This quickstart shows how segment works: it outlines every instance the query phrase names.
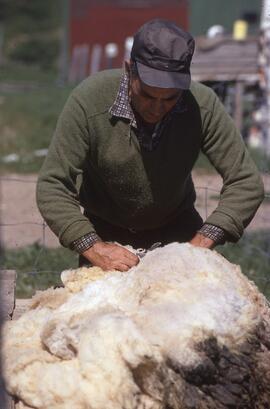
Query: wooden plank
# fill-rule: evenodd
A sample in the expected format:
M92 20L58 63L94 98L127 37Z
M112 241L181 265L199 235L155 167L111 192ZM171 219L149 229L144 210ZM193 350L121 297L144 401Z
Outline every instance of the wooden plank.
M208 73L202 72L204 73L192 73L192 79L195 81L202 81L200 82L207 81L242 81L248 84L255 84L259 82L259 75L233 74L235 75L229 74L220 74Z
M15 409L15 403L12 397L6 393L5 389L4 388L3 384L0 379L0 408L3 409Z
M4 392L0 393L1 405L1 409L15 409L15 403L12 397L8 395L7 394L4 390L2 391Z
M15 306L15 299L16 277L16 272L13 270L0 270L0 300L1 316L3 320L11 319Z
M13 310L12 316L12 320L18 319L24 312L28 310L31 299L17 299L16 302L15 307ZM15 403L12 397L6 394L5 395L4 400L5 398L6 405L5 409L27 409L27 406L25 406L20 402L16 404ZM0 406L0 409L2 409L2 406Z
M0 303L1 323L5 320L10 320L12 316L15 306L15 299L16 277L16 272L13 270L0 270ZM15 409L15 403L12 397L7 394L4 389L2 382L0 380L0 391L1 409Z
M12 316L12 320L16 320L16 319L20 318L21 315L28 310L32 300L30 299L17 299L16 302L15 308Z
M242 128L243 118L243 97L244 87L243 82L238 81L236 84L235 91L235 103L234 120L237 128L241 133Z
M16 299L15 307L13 311L12 318L12 320L15 320L19 318L22 314L28 310L31 300L32 299ZM12 397L8 396L7 396L6 400L8 404L7 409L27 409L28 407L24 405L20 402L16 404L15 403Z
M5 404L6 405L2 407L1 405L1 409L10 409L15 409L15 402L13 398L9 395L5 393L4 400Z
M17 299L16 302L15 307L13 310L12 316L12 320L15 320L19 318L23 313L27 311L31 302L31 299ZM18 402L16 405L13 398L5 393L4 398L5 406L2 407L0 404L0 409L31 409L27 406L25 406L22 402Z
M259 62L258 58L259 54L259 45L258 38L250 39L242 42L236 41L230 38L216 39L210 39L203 37L197 38L197 43L191 67L192 78L198 81L235 81L242 80L248 83L253 83L259 81Z

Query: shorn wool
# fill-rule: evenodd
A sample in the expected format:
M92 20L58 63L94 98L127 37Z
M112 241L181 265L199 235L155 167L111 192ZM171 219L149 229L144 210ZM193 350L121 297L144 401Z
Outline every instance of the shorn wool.
M33 299L31 309L16 321L7 323L4 329L3 356L5 377L7 390L21 401L21 407L43 409L217 409L231 408L257 409L270 407L270 312L267 301L254 285L242 274L239 267L230 263L216 252L186 244L173 243L147 253L137 266L124 273L115 271L105 272L96 267L64 271L62 277L64 288L39 292Z

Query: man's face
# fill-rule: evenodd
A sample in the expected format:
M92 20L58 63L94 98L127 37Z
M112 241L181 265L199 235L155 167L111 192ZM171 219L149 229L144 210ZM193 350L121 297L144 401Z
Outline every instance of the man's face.
M154 124L160 121L174 106L182 94L183 90L172 88L162 88L152 87L147 85L141 81L138 75L130 74L130 80L129 93L131 104L133 108L140 116L144 121L150 124Z

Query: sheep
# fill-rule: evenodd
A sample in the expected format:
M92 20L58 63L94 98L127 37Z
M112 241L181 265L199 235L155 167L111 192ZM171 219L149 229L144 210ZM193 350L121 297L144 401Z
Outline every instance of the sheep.
M24 407L40 409L218 409L231 408L256 409L270 408L270 312L268 302L255 286L241 272L240 267L232 264L216 252L187 244L173 243L147 253L138 265L123 273L115 271L105 272L96 267L64 271L61 277L65 288L40 292L33 299L31 309L18 320L6 324L4 331L3 356L6 386L9 393L18 397Z

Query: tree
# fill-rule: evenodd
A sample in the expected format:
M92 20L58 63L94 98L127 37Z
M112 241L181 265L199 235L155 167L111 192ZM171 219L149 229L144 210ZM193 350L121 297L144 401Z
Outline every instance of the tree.
M47 68L52 64L58 54L59 42L56 31L60 23L60 0L37 0L33 1L25 0L14 0L8 3L8 0L0 0L0 10L3 2L5 4L3 8L3 16L6 22L6 29L7 33L6 40L6 44L7 54L11 59L29 64L37 64Z
M8 0L0 0L0 66L3 62L3 53L4 35L4 30L5 22L9 15L9 5Z

